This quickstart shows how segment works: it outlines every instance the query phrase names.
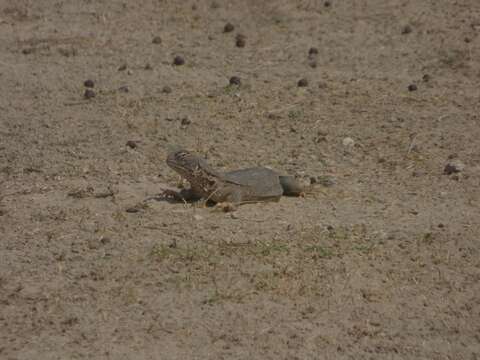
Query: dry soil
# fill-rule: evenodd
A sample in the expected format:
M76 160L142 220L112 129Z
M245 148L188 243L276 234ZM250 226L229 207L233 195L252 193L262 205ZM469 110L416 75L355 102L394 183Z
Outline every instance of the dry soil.
M0 359L480 359L480 111L480 2L476 0L240 1L0 0ZM208 206L147 200L167 187L179 185L179 177L164 164L168 150L180 146L199 153L221 171L261 164L317 184L304 198L283 198L277 203L248 204L229 214ZM458 173L444 174L448 162L462 162ZM84 87L85 80L93 81L94 88Z

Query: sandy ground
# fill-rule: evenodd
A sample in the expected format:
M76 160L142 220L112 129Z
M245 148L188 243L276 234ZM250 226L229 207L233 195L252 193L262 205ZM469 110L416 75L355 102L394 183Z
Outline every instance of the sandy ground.
M0 359L480 359L480 86L480 4L477 0L235 1L0 0ZM182 146L203 155L220 171L261 164L318 184L305 198L282 198L280 202L245 205L230 214L200 205L143 200L169 186L177 186L180 178L164 164L166 155L173 146ZM176 55L183 57L184 65L172 65ZM458 172L444 174L449 161ZM228 85L232 76L240 78L241 85ZM234 26L231 32L223 32L227 22ZM93 80L93 88L84 87L85 80Z

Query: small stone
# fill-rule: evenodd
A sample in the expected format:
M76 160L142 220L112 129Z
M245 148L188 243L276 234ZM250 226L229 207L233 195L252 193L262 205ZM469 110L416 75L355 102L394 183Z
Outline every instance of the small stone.
M94 81L89 79L87 80L85 80L84 85L85 87L89 88L93 88L94 86Z
M307 87L308 85L308 80L305 78L303 78L299 80L297 84L299 88L300 87Z
M181 124L182 126L186 126L190 124L191 124L191 120L187 117L185 117L181 119Z
M425 83L426 82L430 81L431 77L429 74L424 74L426 75L423 75L422 79Z
M353 147L355 145L355 141L351 138L349 137L345 137L347 138L344 138L342 142L343 146L348 147Z
M129 91L129 87L125 85L118 88L119 92L128 93Z
M127 69L127 65L128 64L124 63L118 68L118 71L123 71Z
M411 84L408 86L408 90L411 92L416 91L417 89L417 85L413 84Z
M227 23L226 25L225 23L224 30L223 29L224 33L228 33L233 31L234 30L234 26L231 23Z
M316 68L317 66L317 61L313 60L309 61L309 66L312 68Z
M404 34L408 34L412 32L412 29L410 25L407 25L402 28L402 32L400 33Z
M126 142L126 146L132 148L130 149L134 149L138 147L138 145L136 141L130 140Z
M152 70L153 68L150 63L147 63L144 68L146 70Z
M317 48L315 47L311 47L309 50L308 55L310 56L317 55L319 53Z
M465 166L462 162L458 160L454 160L446 164L445 168L444 169L444 174L449 175L462 172L465 168Z
M185 61L183 57L181 56L175 56L174 61L173 59L173 64L177 66L180 66L185 64Z
M84 98L87 99L91 99L95 97L96 95L96 94L93 90L89 89L86 89L84 93Z
M155 44L161 44L162 42L162 40L160 36L156 36L152 39L152 43Z
M230 85L235 85L239 86L241 85L241 81L239 77L235 76L232 76L229 81Z
M331 6L331 2L329 1L325 1L324 4L325 7L330 7Z
M471 38L467 37L465 37L464 40L465 43L470 43L471 42Z
M169 94L173 91L172 90L170 86L167 85L162 88L162 93Z
M245 36L241 34L237 34L236 37L236 46L240 48L241 48L245 47L246 43L246 38Z

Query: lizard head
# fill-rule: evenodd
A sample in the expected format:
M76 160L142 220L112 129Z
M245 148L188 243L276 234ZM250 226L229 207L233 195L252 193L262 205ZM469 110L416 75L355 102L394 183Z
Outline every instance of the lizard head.
M204 159L195 155L187 150L182 149L170 153L168 156L166 161L168 166L169 166L181 175L187 178L194 176L200 171L209 169L208 165Z

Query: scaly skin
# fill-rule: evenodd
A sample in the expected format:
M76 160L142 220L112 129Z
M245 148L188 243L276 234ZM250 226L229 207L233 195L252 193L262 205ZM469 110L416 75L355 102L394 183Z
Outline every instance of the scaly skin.
M167 164L190 183L191 188L177 192L167 191L166 195L180 199L189 200L202 198L217 203L228 203L236 205L249 202L278 201L282 195L300 196L303 192L302 186L291 176L282 176L270 169L261 167L245 169L222 173L215 170L202 158L186 150L178 150L169 154L167 158Z

